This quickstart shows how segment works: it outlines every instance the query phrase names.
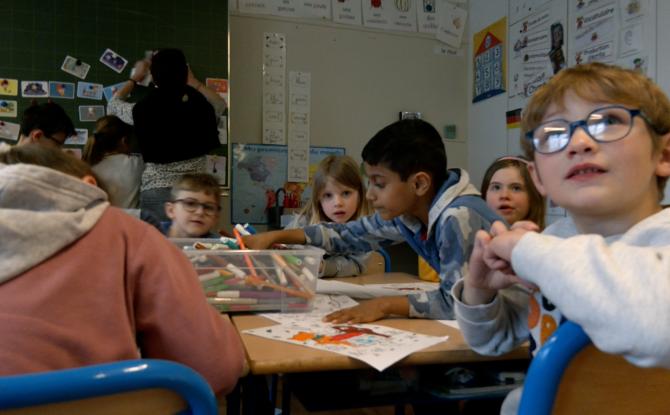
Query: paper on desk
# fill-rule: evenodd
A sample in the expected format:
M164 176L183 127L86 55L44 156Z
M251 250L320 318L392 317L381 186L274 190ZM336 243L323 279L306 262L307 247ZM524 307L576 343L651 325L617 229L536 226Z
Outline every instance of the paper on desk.
M316 292L324 294L333 294L346 295L355 299L368 299L387 296L391 296L406 295L420 291L427 291L434 290L439 288L437 284L424 282L408 283L373 284L361 285L325 279L317 280Z
M262 316L282 324L289 325L293 324L298 325L307 320L312 320L321 321L325 315L340 309L352 307L359 304L349 297L342 295L331 295L317 294L313 301L313 308L310 312L292 313L265 313L259 314Z
M332 352L348 356L363 361L381 372L394 363L415 352L446 340L448 336L439 337L420 334L377 325L366 324L354 325L335 325L313 320L308 320L298 325L281 324L273 326L244 330L244 333Z

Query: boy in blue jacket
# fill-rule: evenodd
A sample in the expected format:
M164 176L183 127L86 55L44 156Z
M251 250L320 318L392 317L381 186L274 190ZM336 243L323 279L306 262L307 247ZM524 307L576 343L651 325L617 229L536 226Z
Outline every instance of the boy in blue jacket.
M501 219L490 211L474 186L470 184L467 172L461 169L447 169L447 157L442 139L433 126L423 120L399 120L378 132L364 147L362 155L369 184L366 196L376 211L373 215L343 224L328 223L307 226L302 229L275 231L244 238L248 248L265 249L276 243L307 244L321 247L329 252L338 254L367 252L396 243L405 241L435 269L440 271L440 287L435 291L404 296L377 298L363 302L357 306L330 314L325 319L335 323L361 323L374 321L393 315L437 319L454 319L453 301L449 293L452 286L463 276L473 245L475 233L481 229L489 230L492 222Z

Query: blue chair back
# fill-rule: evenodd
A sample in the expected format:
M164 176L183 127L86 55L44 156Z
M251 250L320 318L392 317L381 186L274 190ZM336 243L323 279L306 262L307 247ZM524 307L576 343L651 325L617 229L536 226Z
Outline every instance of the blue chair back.
M387 251L382 248L378 248L377 251L384 259L384 272L386 273L390 273L391 271L391 260L390 256Z
M558 388L565 369L574 356L591 343L589 338L580 326L570 321L565 321L541 348L531 362L524 384L524 388L519 410L519 415L547 415L551 414Z
M138 359L39 373L0 377L0 406L2 410L44 405L149 389L166 389L180 396L188 405L187 411L182 413L209 415L218 414L217 401L210 386L200 375L190 368L175 362L153 359Z

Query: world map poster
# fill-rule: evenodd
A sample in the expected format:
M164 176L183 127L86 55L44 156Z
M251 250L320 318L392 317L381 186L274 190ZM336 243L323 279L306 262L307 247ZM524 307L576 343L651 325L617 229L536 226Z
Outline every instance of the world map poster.
M287 182L287 172L288 152L286 146L278 145L238 144L232 143L232 178L231 195L232 209L231 216L234 223L268 224L267 208L278 205L283 207L285 203L292 205L287 207L301 207L308 201L311 195L311 189L308 183L299 183ZM320 161L330 155L345 155L345 148L333 147L310 147L309 174L310 181ZM277 191L283 189L282 193Z

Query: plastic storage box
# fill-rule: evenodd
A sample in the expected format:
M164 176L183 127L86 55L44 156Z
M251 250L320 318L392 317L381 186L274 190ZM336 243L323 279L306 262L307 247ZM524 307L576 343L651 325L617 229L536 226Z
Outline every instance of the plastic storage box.
M170 240L181 248L194 266L209 302L222 312L247 312L260 311L303 312L311 310L321 261L325 251L314 247L304 247L300 249L264 250L239 250L223 249L218 239L184 239L174 238ZM216 244L215 249L206 249Z

